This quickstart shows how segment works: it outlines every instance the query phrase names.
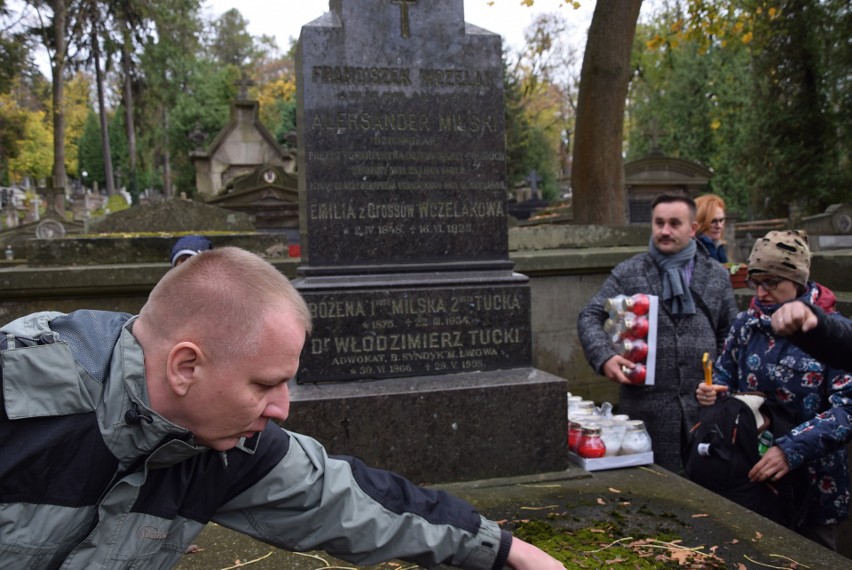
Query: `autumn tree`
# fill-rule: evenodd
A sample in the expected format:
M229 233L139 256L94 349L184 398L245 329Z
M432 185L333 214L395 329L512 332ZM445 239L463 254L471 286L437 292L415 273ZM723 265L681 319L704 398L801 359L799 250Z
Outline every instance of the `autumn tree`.
M223 64L241 67L249 62L256 53L254 39L248 31L248 23L237 8L231 8L212 23L212 37L209 47L212 57Z
M15 82L16 87L12 91L13 97L7 100L11 108L10 116L21 126L21 136L16 144L16 155L8 160L9 179L20 182L29 175L35 183L46 179L50 176L53 165L53 148L50 142L51 137L49 113L46 99L49 95L49 88L40 76L19 76Z
M754 206L768 216L797 216L802 212L813 213L822 212L829 204L851 198L850 190L839 185L841 168L848 156L849 143L838 137L833 123L827 82L826 31L832 18L820 0L779 1L780 9L778 18L759 20L755 30L755 40L763 47L754 57L757 105L755 109L760 127L754 132L749 150L753 161L751 176L756 192ZM789 203L794 203L797 209L789 210Z
M626 222L626 202L622 161L622 149L625 103L631 73L630 64L631 51L642 0L623 0L619 2L597 2L589 31L581 72L577 109L572 167L573 213L575 222L587 224L622 224Z
M0 0L0 183L9 184L9 161L18 156L28 119L24 110L17 103L13 90L19 82L19 77L28 66L28 60L32 46L27 33L20 27L15 27L19 16L7 6L5 0Z
M9 92L16 77L27 68L32 48L32 41L24 28L18 25L19 14L8 6L6 0L0 0L0 94Z
M25 136L28 119L26 112L18 106L11 93L0 93L0 184L6 185L10 184L10 161L16 159L20 153L23 140Z
M52 32L45 41L47 47L52 47L51 59L52 99L52 122L54 161L52 169L52 186L57 187L64 187L67 179L67 173L65 167L65 133L64 84L67 55L67 7L66 0L51 0L51 5L53 9Z
M567 41L571 28L567 20L559 13L539 14L524 33L526 42L513 65L507 67L504 94L507 103L507 143L512 145L508 177L510 184L522 183L534 169L541 179L539 186L546 198L555 198L558 193L558 183L567 171L568 141L573 130L576 106L579 54Z
M714 170L711 190L722 195L734 209L749 217L784 217L822 212L831 203L848 201L852 195L852 168L849 163L849 104L852 88L847 80L852 51L847 40L852 30L852 21L847 2L777 0L746 3L734 0L666 2L643 29L636 43L636 78L631 87L630 156L647 149L641 134L652 117L661 123L666 134L662 143L666 154L698 160Z
M742 36L725 35L726 40L708 43L705 36L693 36L683 33L687 15L684 2L664 2L639 25L635 41L632 67L634 71L628 92L626 123L627 142L626 159L633 160L644 157L656 150L665 155L701 163L714 171L708 190L723 196L730 212L745 212L749 202L750 186L743 173L749 159L745 146L757 120L754 115L753 74L750 52Z
M173 0L159 3L152 19L153 32L146 37L139 56L139 77L137 85L137 116L142 122L140 132L140 186L161 189L166 197L172 197L174 177L172 165L175 152L173 146L181 141L172 139L171 116L172 110L183 92L191 89L196 78L203 73L201 60L203 23L198 13L200 4L199 0Z
M71 178L79 178L79 140L82 134L87 117L91 108L90 94L91 84L90 78L84 72L78 72L69 79L64 87L64 101L65 137L64 154L66 171Z

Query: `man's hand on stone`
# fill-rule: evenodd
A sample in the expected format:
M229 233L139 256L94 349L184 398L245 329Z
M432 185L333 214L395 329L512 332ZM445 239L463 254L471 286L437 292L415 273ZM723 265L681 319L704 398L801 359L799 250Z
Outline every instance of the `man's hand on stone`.
M512 544L507 561L507 566L516 570L565 570L565 566L560 562L543 551L536 547L513 536Z
M602 367L602 374L613 382L624 384L633 384L622 371L622 366L626 367L632 370L635 367L635 363L620 355L615 355L606 361Z

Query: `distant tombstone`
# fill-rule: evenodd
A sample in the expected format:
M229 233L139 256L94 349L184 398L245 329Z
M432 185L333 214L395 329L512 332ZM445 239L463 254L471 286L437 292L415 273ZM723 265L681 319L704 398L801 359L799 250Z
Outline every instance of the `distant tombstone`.
M288 172L292 172L295 162L292 152L284 148L260 120L258 101L249 99L248 87L254 84L244 73L235 84L238 88L237 98L231 105L229 121L205 148L203 144L207 137L199 123L189 135L194 148L190 154L196 173L196 186L197 194L205 199L218 197L230 182L249 173L260 165L269 164L277 166Z
M19 222L15 201L14 189L8 188L3 188L0 192L0 208L2 208L4 215L6 228L13 228L17 226Z
M531 361L529 279L514 272L508 253L506 205L507 191L501 37L464 22L463 0L382 0L360 1L331 1L331 11L302 28L297 64L302 265L296 283L312 309L315 329L302 356L299 383L398 377L529 366Z
M40 195L36 192L34 196L32 214L31 221L36 222L40 221Z
M254 217L256 226L260 230L283 230L292 228L295 238L299 224L298 185L296 176L273 164L262 164L247 174L232 181L222 194L205 203L222 208L243 212Z
M830 206L822 213L802 218L798 225L799 228L804 230L808 233L811 247L814 251L823 250L852 248L852 203L838 203Z
M712 177L712 171L698 163L684 159L653 154L624 164L625 185L627 197L627 215L629 223L651 223L651 203L656 196L663 193L676 194L685 194L694 198L704 190Z
M667 133L661 129L656 118L652 118L648 129L643 133L649 136L651 149L650 150L649 155L656 156L662 156L663 154L660 142L661 137Z
M65 187L45 186L37 188L36 196L40 193L44 194L46 203L46 211L53 211L59 215L64 215L65 211L65 197Z
M509 204L508 213L516 219L522 221L528 219L549 205L549 201L542 198L538 186L543 180L536 170L532 169L525 180L529 183L529 187L523 192L524 196L521 196L522 192L518 192L518 198L515 203Z
M111 214L98 221L91 224L93 233L173 232L197 232L204 231L255 232L254 218L249 215L188 200L174 199L166 201L160 201L131 207Z
M16 227L19 223L19 219L17 213L13 207L8 207L8 206L4 209L5 215L5 226L8 228L12 228Z
M48 218L42 221L36 226L35 233L37 238L42 239L55 239L64 237L66 232L64 225L56 220Z
M663 193L674 194L684 194L694 198L704 190L712 177L712 171L699 163L679 158L664 155L660 139L669 134L660 127L657 118L652 118L643 134L648 135L650 150L645 157L625 163L623 167L624 171L627 206L626 211L628 222L646 224L651 222L651 204L656 196Z
M538 200L540 197L538 189L538 184L543 181L541 177L534 168L532 169L526 179L530 183L531 195L531 199Z

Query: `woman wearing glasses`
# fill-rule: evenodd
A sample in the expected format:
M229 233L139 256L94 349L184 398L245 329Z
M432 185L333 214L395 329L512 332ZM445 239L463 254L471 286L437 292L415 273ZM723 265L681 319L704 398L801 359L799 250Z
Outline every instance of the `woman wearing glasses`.
M696 232L696 238L707 250L711 257L722 263L728 262L723 235L726 221L725 214L725 201L715 194L706 194L695 199L696 207L696 221L698 225Z
M823 545L836 550L836 525L848 517L850 497L846 445L852 437L852 374L825 365L773 330L771 317L783 304L799 300L819 307L831 317L845 320L834 312L835 296L829 289L809 280L810 252L806 234L801 231L770 231L755 243L748 260L748 284L756 293L750 308L737 316L713 369L713 385L701 384L695 392L700 405L711 406L718 396L727 397L729 393L760 392L788 416L793 428L787 433L773 433L774 443L747 474L752 482L776 482L793 471L800 501L797 520L790 525L799 533Z

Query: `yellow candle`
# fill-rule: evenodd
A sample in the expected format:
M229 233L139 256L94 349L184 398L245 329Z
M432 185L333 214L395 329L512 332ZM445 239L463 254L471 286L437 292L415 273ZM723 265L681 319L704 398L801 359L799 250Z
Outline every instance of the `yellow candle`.
M712 385L712 363L709 357L709 353L705 352L702 359L705 381L706 385Z

